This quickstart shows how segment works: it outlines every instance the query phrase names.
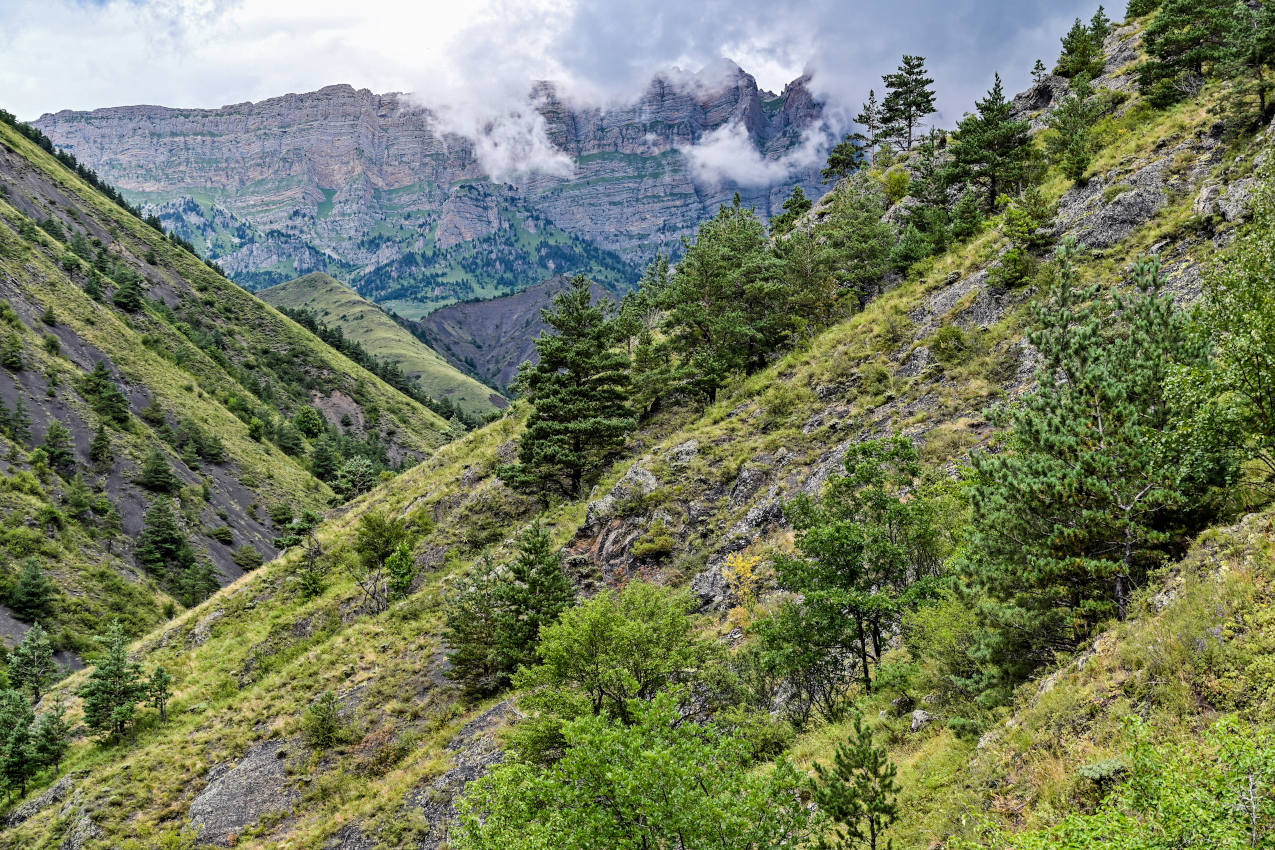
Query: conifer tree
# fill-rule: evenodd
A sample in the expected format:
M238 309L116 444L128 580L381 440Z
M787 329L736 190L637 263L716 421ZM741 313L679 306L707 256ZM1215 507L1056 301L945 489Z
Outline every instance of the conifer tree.
M540 363L523 369L517 385L532 408L526 430L520 441L518 463L501 468L501 477L513 487L547 497L551 492L574 498L580 495L590 475L600 472L601 464L622 446L626 435L637 423L627 403L629 357L617 348L617 332L604 307L593 302L590 280L578 275L541 315L550 329L535 341Z
M480 562L472 576L467 577L450 596L443 633L443 642L447 648L449 668L444 675L459 683L468 698L480 698L497 692L507 685L511 671L503 669L497 646L497 627L502 583L501 568L488 559Z
M552 536L537 522L521 534L517 542L517 553L501 586L496 622L497 637L496 650L501 669L511 673L524 664L533 663L542 626L556 622L562 612L571 606L575 598L575 589L563 570L561 551L553 545Z
M57 419L52 419L46 432L43 447L48 457L49 465L57 472L64 477L73 472L75 465L75 459L74 448L70 433L66 427Z
M31 437L31 419L23 399L19 397L16 401L10 419L10 433L15 442L24 445L28 443Z
M145 515L143 528L137 539L135 554L137 561L150 572L163 580L174 581L184 574L195 562L195 553L182 530L175 515L171 500L166 497L158 497L152 504Z
M1048 75L1048 71L1042 60L1038 58L1035 62L1032 71L1032 78L1034 83L1040 83Z
M142 487L153 492L164 494L170 494L180 489L180 481L173 472L165 456L158 446L153 445L143 462L136 481Z
M0 774L9 788L17 789L20 795L25 793L27 784L36 772L37 766L31 755L31 733L34 719L31 706L19 691L7 689L0 691Z
M1047 127L1055 132L1046 138L1046 147L1050 157L1068 178L1077 183L1081 181L1097 148L1093 133L1093 127L1104 111L1086 77L1082 75L1073 80L1072 91L1050 114L1046 122Z
M820 235L822 239L821 265L853 299L855 308L861 306L869 287L881 279L888 271L891 250L896 240L894 228L882 220L885 210L884 198L876 186L857 184L840 187L828 205Z
M1258 4L1236 3L1233 8L1228 34L1226 38L1227 48L1218 64L1219 75L1233 80L1236 95L1232 109L1246 119L1244 113L1252 111L1252 99L1256 100L1258 121L1264 123L1269 122L1275 109L1271 96L1275 81L1270 71L1275 62L1275 4L1263 2Z
M690 395L713 401L720 387L733 373L761 368L770 354L791 335L797 324L787 308L788 298L766 231L752 209L743 207L737 194L732 205L721 207L717 216L703 223L661 296L661 305L667 312L663 328L678 360L680 387Z
M1056 74L1070 79L1084 75L1091 78L1100 74L1102 70L1101 43L1103 38L1098 36L1077 17L1071 29L1062 39L1062 52L1055 70Z
M83 706L85 723L90 729L113 738L121 737L131 726L136 705L146 695L141 666L129 656L126 636L120 622L114 621L105 635L99 638L102 650L93 661L94 666L87 680L78 690Z
M1103 5L1099 6L1089 23L1089 30L1097 40L1100 47L1103 40L1110 34L1112 27L1111 21L1106 14Z
M1189 332L1186 317L1161 290L1163 283L1157 260L1143 257L1134 266L1135 293L1105 300L1102 285L1082 286L1076 280L1073 244L1060 249L1058 282L1047 300L1036 307L1031 341L1042 356L1037 388L1018 403L992 412L994 421L1009 428L1004 451L974 455L973 575L996 603L988 612L997 626L984 658L1000 689L1009 686L1057 651L1072 649L1107 617L1125 617L1131 593L1154 564L1208 519L1209 491L1232 480L1235 462L1229 419L1180 409L1165 385L1174 369L1204 363L1205 343Z
M311 451L310 465L312 474L321 481L330 482L334 480L341 466L341 457L334 440L329 434L324 434L317 439Z
M37 718L32 729L30 743L30 754L38 766L52 766L55 771L59 770L61 761L69 747L70 727L65 717L65 707L60 698L56 703Z
M187 607L194 607L212 595L220 586L216 569L210 561L205 558L194 558L177 577L176 586L178 599Z
M951 149L956 175L963 177L983 190L986 210L993 209L1001 193L1018 189L1027 180L1031 158L1030 122L1024 120L1014 120L1011 114L1011 104L1006 100L1001 79L997 74L992 88L984 99L976 101L976 112L967 116L960 122L954 143Z
M0 342L0 365L11 371L22 371L26 365L21 337L17 333L9 332Z
M782 205L783 213L772 219L770 223L770 228L772 235L784 235L790 232L801 217L811 209L813 205L811 200L807 198L801 186L797 185Z
M53 649L47 633L37 622L32 625L21 641L10 653L8 670L11 686L29 691L33 705L39 703L45 686L53 680L57 672L57 668L53 658Z
M83 287L84 292L94 301L99 302L103 301L104 293L98 273L94 270L89 270Z
M162 666L157 666L146 682L146 699L148 704L159 712L161 722L167 722L167 705L172 696L171 687L172 678Z
M896 781L897 769L889 760L885 749L874 745L871 731L856 715L853 729L847 740L837 746L832 767L815 763L814 799L819 809L837 824L834 842L821 837L818 850L853 850L860 847L869 850L888 850L892 845L881 836L898 817L897 795L902 789Z
M882 103L882 123L906 150L910 150L923 120L935 111L935 93L932 87L935 81L927 75L924 57L905 54L896 72L883 77L886 89L886 95Z
M853 137L867 153L869 162L874 163L877 148L881 142L886 123L882 107L878 102L875 90L870 90L868 100L863 104L860 113L854 117L854 121L861 129Z
M1139 69L1139 85L1143 94L1155 106L1165 106L1192 95L1203 85L1206 73L1225 63L1229 56L1234 36L1235 8L1233 4L1208 0L1164 0L1157 15L1150 20L1143 33L1143 42L1148 58Z
M125 426L129 420L129 403L117 387L104 360L98 360L93 369L80 380L79 389L89 401L95 411L108 422L118 427Z
M848 134L830 151L825 167L821 170L821 175L825 183L829 181L844 178L858 170L861 165L863 158L862 150L855 134Z
M135 275L129 274L118 285L112 299L115 306L127 312L136 312L141 309L144 295L138 279Z
M48 614L55 594L55 589L44 574L37 559L29 556L25 561L17 582L9 595L9 605L16 617L27 622L32 622Z

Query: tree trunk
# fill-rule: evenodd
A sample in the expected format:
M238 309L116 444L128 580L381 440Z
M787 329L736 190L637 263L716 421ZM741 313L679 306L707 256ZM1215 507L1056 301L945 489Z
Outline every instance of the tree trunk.
M864 627L863 618L856 618L861 661L863 670L863 680L866 694L872 692L867 644L867 636Z

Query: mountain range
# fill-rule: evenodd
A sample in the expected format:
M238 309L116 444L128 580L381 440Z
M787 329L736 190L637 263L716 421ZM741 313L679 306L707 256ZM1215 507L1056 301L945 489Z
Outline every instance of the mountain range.
M611 289L627 289L657 252L676 253L695 228L737 192L765 218L776 212L795 184L817 198L824 190L817 161L805 156L812 134L822 133L822 109L801 77L777 95L760 90L754 78L730 62L693 74L658 75L635 103L605 108L572 105L551 83L537 84L533 99L554 149L569 158L571 174L488 175L472 139L451 132L435 112L403 94L377 94L345 85L209 110L133 106L43 115L34 125L150 212L250 289L275 285L310 272L324 271L405 318L415 319L451 302L502 297L561 274L586 273ZM741 184L729 166L704 155L733 148L741 136L755 158L778 176Z

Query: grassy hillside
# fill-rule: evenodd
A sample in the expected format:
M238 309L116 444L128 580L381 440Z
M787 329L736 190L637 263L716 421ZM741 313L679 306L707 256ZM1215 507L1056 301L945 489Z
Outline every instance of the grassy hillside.
M30 419L29 434L11 426L4 430L7 523L20 530L8 538L1 581L6 600L26 559L35 557L59 589L50 611L42 617L60 646L83 653L108 619L121 616L136 633L155 624L172 605L176 576L139 567L132 551L148 510L161 493L137 482L145 457L157 451L177 477L173 501L198 559L210 561L221 583L234 579L257 557L271 558L286 514L325 510L335 496L329 482L313 475L309 458L316 442L286 425L306 406L323 413L317 421L341 446L382 456L387 467L423 457L447 439L451 429L437 415L385 384L110 200L10 124L0 122L0 297L5 300L3 336L12 355L0 375L0 395L8 412L22 405ZM73 458L59 469L41 447L55 419L68 430ZM85 381L94 369L105 370L113 411ZM25 626L7 618L4 635L11 642ZM106 455L89 457L100 426ZM119 294L131 286L139 295L132 305Z
M731 378L711 406L668 406L645 422L587 497L545 508L505 487L494 472L515 457L526 406L442 448L419 465L354 501L315 530L317 549L294 548L134 645L145 665L163 664L176 680L167 724L145 709L134 741L108 746L80 737L56 780L49 772L14 810L0 847L51 847L79 835L91 846L444 847L455 797L498 758L522 693L466 703L447 677L442 630L447 603L486 557L504 559L518 530L538 518L565 550L567 573L584 592L644 579L687 589L697 601L696 632L730 652L749 640L749 626L782 603L771 564L795 545L782 507L800 494L818 494L851 447L868 439L901 432L918 448L926 491L941 493L936 534L959 556L968 519L962 472L971 451L997 437L985 411L1032 388L1036 363L1025 333L1038 282L1003 288L987 280L1009 242L1002 212L983 231L882 286L861 311L804 340L755 375ZM1194 539L1185 557L1163 563L1135 596L1129 619L1101 630L1074 655L1062 654L1004 704L983 708L947 693L917 637L934 647L973 614L959 604L925 606L932 618L888 640L874 693L855 692L854 702L900 769L900 817L889 833L896 847L1017 846L1024 831L1055 825L1068 813L1090 813L1124 768L1088 769L1134 753L1140 736L1179 745L1199 762L1214 755L1204 731L1221 717L1262 725L1271 722L1272 511L1255 495L1236 490L1226 508L1234 518ZM1076 269L1081 281L1120 287L1131 257L1154 248L1162 257L1172 291L1187 299L1198 295L1202 266L1248 226L1240 199L1253 188L1254 161L1269 154L1268 140L1244 135L1224 141L1211 131L1222 90L1212 86L1174 108L1153 111L1135 95L1102 122L1102 144L1081 186L1050 170L1041 184L1056 236L1071 235L1090 247ZM370 610L353 568L356 531L370 514L401 518L417 537L413 554L422 571L411 594L379 611ZM849 726L838 720L791 733L779 747L803 770L829 761ZM326 692L335 696L343 738L325 749L311 744L306 715ZM740 554L759 565L760 598L746 606L728 586L723 571ZM847 199L844 185L810 215L815 229ZM321 594L306 596L311 561L327 569ZM1238 202L1235 212L1214 211L1212 198ZM68 695L85 677L77 673L60 690ZM1129 195L1156 199L1134 209Z
M422 389L431 397L449 400L467 413L483 416L505 406L501 396L449 364L438 354L393 320L382 310L330 276L320 273L315 273L260 291L258 295L274 307L308 311L322 324L341 329L346 338L358 343L372 356L396 365L410 378L416 379Z

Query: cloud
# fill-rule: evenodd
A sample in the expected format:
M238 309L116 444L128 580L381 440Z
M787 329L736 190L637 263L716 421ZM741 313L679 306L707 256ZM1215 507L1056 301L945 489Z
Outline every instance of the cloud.
M471 137L483 166L502 179L529 173L565 174L564 161L549 143L529 96L532 80L554 80L561 98L572 105L632 102L659 69L715 67L722 58L734 59L771 91L809 70L812 90L827 101L829 126L806 140L801 156L808 156L848 119L904 52L926 55L940 92L937 122L951 127L1001 71L1010 92L1024 88L1034 59L1051 60L1072 17L1092 15L1097 0L895 0L889 4L827 0L780 3L768 0L478 0L404 3L400 0L74 0L4 0L0 5L0 106L30 120L47 111L146 103L209 108L344 82L381 92L410 90L447 128ZM737 128L713 133L692 155L702 173L748 177L753 183L792 166L755 156L741 146Z
M799 145L778 159L769 159L763 156L744 127L739 122L731 122L705 135L697 144L680 148L690 163L693 175L702 182L711 185L730 183L747 188L780 184L799 172L805 171L825 161L827 148L833 138L825 126L811 128Z

